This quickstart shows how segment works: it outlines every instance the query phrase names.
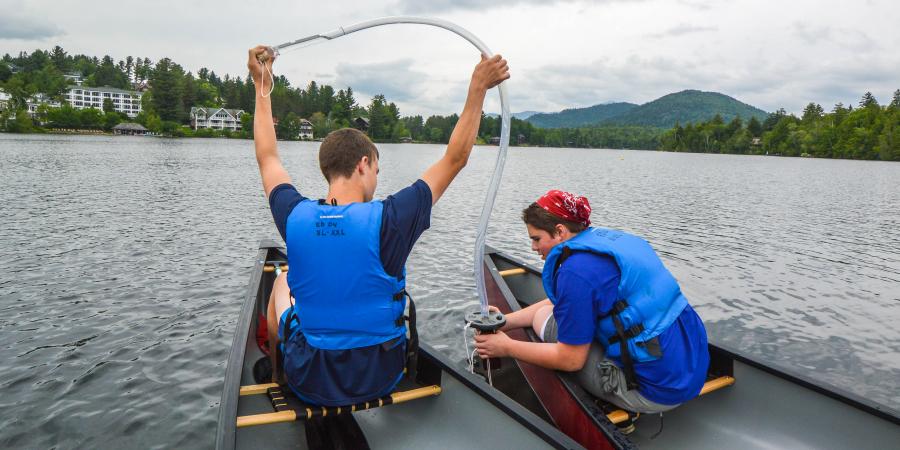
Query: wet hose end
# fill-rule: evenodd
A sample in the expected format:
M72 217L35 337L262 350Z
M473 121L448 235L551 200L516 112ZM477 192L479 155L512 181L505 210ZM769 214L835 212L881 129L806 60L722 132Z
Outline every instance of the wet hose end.
M492 333L503 327L506 323L505 317L502 313L495 311L490 311L486 317L482 313L480 309L466 314L465 321L470 324L471 328L475 329L482 333Z

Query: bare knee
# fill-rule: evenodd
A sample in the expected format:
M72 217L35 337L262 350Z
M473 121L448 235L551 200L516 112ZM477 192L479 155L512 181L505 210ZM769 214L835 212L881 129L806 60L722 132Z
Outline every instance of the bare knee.
M533 317L532 323L532 327L535 333L538 334L539 338L543 340L542 329L547 320L552 314L553 309L552 305L545 305L536 311Z

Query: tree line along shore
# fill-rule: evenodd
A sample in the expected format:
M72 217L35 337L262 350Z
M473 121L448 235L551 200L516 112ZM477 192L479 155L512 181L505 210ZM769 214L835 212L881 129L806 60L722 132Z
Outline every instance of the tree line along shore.
M221 76L204 67L194 74L168 58L157 60L130 56L117 62L109 56L70 55L58 45L49 51L20 52L17 56L4 55L0 61L0 131L18 133L63 132L108 132L121 122L136 122L153 133L166 136L252 138L252 113L255 101L255 87L250 77ZM671 128L628 125L589 125L559 128L540 128L525 120L511 119L511 145L659 150L665 151L771 155L900 161L900 89L882 106L870 92L865 93L857 106L837 104L828 113L817 103L809 103L799 118L780 109L762 120L738 117L726 122L719 114L706 121L678 124ZM311 81L304 87L294 87L284 75L275 77L272 105L278 139L297 140L302 119L310 121L315 137L322 137L334 129L365 124L366 133L376 142L404 142L447 143L459 115L402 116L396 104L382 95L375 95L367 106L357 104L352 87L341 89ZM93 107L73 106L66 96L76 82L86 87L106 87L139 93L139 113L124 114L107 98ZM190 111L197 107L218 107L242 111L239 125L232 130L192 129ZM478 139L482 143L496 142L502 125L499 117L483 115Z

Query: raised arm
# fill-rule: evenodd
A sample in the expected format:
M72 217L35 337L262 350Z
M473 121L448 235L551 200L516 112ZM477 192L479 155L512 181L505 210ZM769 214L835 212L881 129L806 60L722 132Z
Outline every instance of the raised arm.
M482 60L475 68L470 83L466 102L462 113L452 133L444 156L437 162L426 170L421 178L431 188L433 204L437 202L452 181L467 163L475 141L480 123L483 104L487 90L491 89L510 77L506 61L498 54L489 59L482 56Z
M247 65L256 87L256 93L254 119L254 139L256 156L259 167L265 194L267 198L275 187L284 183L291 183L291 179L283 166L277 151L277 146L272 114L271 97L261 95L269 92L273 81L270 75L274 58L265 46L258 46L249 50L248 61ZM261 57L266 61L263 65L260 61Z

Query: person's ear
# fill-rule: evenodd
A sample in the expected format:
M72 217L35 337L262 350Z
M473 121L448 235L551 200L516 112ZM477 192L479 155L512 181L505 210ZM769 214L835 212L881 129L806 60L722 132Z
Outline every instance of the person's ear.
M564 238L564 232L569 230L562 224L556 224L554 228L556 237Z
M368 156L363 156L360 160L357 166L358 172L363 175L365 168L369 166L369 160Z

